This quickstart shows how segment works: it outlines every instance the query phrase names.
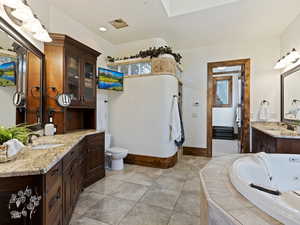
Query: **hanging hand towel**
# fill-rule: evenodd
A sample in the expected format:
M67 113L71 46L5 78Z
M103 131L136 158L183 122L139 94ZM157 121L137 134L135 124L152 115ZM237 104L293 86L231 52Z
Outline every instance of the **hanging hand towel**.
M177 142L181 141L182 136L181 121L179 111L179 109L177 97L174 97L173 100L171 112L171 118L169 126L170 126L170 137L172 141L177 141Z
M270 116L269 109L269 104L264 103L262 104L261 105L259 112L259 120L262 121L269 121L269 114Z

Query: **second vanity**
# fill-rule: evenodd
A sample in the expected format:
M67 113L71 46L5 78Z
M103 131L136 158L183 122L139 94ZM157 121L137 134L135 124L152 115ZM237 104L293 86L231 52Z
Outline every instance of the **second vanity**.
M0 164L0 225L21 225L25 224L23 219L18 219L12 220L10 213L12 209L8 209L8 205L12 194L16 194L20 191L24 191L27 187L32 189L34 195L42 196L42 198L32 221L31 225L68 225L78 198L82 190L105 176L104 155L104 133L93 130L81 130L51 137L42 137L38 139L30 146L26 147L23 152L18 155L17 159L10 162Z
M297 132L293 131L287 129L286 126L279 123L270 123L256 122L252 124L252 153L264 152L269 153L292 154L300 154L300 136Z

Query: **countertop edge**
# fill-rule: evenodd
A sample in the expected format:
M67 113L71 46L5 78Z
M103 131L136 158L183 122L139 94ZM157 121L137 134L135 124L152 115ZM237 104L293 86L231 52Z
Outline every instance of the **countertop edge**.
M45 168L38 169L30 171L31 170L25 170L21 172L10 172L4 173L6 172L0 172L0 178L20 177L24 176L28 176L43 175L50 171L53 167L67 155L71 150L73 148L81 141L86 137L92 135L104 133L106 131L99 131L95 130L88 133L84 134L77 140L63 153L57 158L56 158Z

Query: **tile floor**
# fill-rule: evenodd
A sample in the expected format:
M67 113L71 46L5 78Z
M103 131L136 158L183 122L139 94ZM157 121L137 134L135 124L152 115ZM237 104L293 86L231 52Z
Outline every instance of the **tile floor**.
M198 172L208 161L208 159L199 157L183 156L176 166L167 170L150 168L126 164L124 170L120 172L108 171L106 178L94 184L88 188L81 194L74 212L70 225L200 225L200 200L199 196L200 186L200 182Z
M227 140L213 139L213 143L212 150L213 157L218 157L233 154L238 154L239 152L239 144L238 140Z

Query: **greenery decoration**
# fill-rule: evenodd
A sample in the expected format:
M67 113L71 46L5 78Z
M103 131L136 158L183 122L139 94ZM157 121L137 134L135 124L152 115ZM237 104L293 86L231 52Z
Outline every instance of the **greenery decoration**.
M116 58L109 56L107 58L108 61L112 63L116 62L114 61L123 60L139 58L144 58L148 57L153 58L159 57L159 56L164 54L168 54L172 55L177 63L181 64L181 62L182 56L178 53L174 53L171 47L167 46L162 46L158 48L154 47L150 47L149 49L145 50L141 50L138 54L127 57L120 58Z
M16 139L23 143L23 144L27 144L28 142L28 137L31 131L27 128L23 126L17 127L13 127L9 128L1 127L0 125L0 145L1 145L8 141L12 139Z

